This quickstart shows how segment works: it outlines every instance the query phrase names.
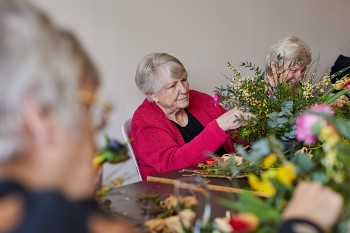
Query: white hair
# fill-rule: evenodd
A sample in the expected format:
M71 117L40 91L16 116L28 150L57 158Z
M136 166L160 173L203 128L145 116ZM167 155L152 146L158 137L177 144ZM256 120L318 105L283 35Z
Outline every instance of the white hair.
M280 54L283 58L278 65L281 67L283 62L290 61L295 61L299 59L303 59L304 60L300 62L304 65L306 65L310 64L311 60L311 51L307 44L299 39L300 38L290 35L289 36L280 40L276 42L270 47L266 60L265 72L269 75L272 75L271 62L272 61L278 62L277 61L277 56Z
M159 94L159 93L163 87L164 83L162 76L162 71L167 72L170 77L174 78L178 78L188 74L182 63L176 58L168 54L164 53L152 53L147 55L142 59L137 68L135 79L136 84L141 92L146 95L147 99L152 103L152 99L146 94Z
M45 15L29 3L19 0L0 0L0 163L10 158L18 151L23 148L25 141L22 135L23 127L22 115L25 101L28 97L32 98L43 108L53 112L68 126L76 125L78 121L78 103L76 99L80 72L78 67L73 65L69 43L66 43L59 34L59 30L50 21Z

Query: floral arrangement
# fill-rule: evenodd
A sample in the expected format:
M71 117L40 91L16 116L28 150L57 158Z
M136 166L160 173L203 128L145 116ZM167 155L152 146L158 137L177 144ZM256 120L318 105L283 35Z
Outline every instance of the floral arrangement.
M95 173L96 179L96 190L95 195L98 197L105 195L106 191L116 186L121 186L122 182L124 181L124 177L120 177L114 180L109 180L109 183L105 184L102 184L102 167L103 163L107 162L112 163L119 163L128 160L130 157L127 150L127 143L121 144L116 140L112 140L107 136L105 136L105 146L99 149L92 161Z
M223 74L224 77L230 81L230 84L225 87L216 88L215 95L215 105L222 104L226 109L230 109L234 107L240 107L243 112L248 110L257 116L252 119L245 119L241 116L237 116L236 121L245 121L247 125L239 128L233 133L232 137L240 136L243 140L248 140L250 144L259 139L265 138L271 135L278 135L278 138L284 141L295 141L296 131L295 118L305 109L316 104L330 104L341 95L348 91L347 89L341 91L334 95L330 94L336 89L342 89L349 86L349 79L345 78L333 87L331 86L330 79L338 76L347 69L345 69L331 76L325 75L319 82L315 82L315 77L318 67L319 55L315 60L306 70L304 74L305 77L302 82L285 82L284 77L297 65L301 65L303 60L299 59L289 65L287 69L281 69L278 65L282 62L284 68L284 56L278 55L276 61L277 73L275 78L269 79L262 70L248 62L242 62L241 66L248 68L256 73L253 78L247 77L243 78L238 70L228 63L228 67L234 72L230 78ZM315 65L314 72L308 78L309 70ZM339 114L350 115L341 110ZM348 108L346 112L350 112Z
M198 201L195 196L177 196L171 195L164 200L158 195L143 195L138 199L143 202L146 207L143 207L143 210L148 213L152 212L158 214L156 218L146 221L145 224L146 232L164 232L181 233L185 230L190 232L190 230L196 218L196 210L198 205ZM150 202L153 203L153 206L149 207Z
M336 227L338 232L347 232L350 226L350 179L350 148L349 144L350 136L350 121L335 117L333 109L327 105L315 105L306 111L296 119L296 138L306 144L313 146L298 152L290 156L288 161L283 152L283 145L273 136L257 141L253 146L257 144L252 151L246 152L241 148L244 160L268 169L262 169L257 173L252 173L248 174L248 182L251 189L266 193L267 198L265 199L255 196L249 192L242 193L239 197L239 201L234 202L229 200L221 199L220 203L232 209L238 213L214 220L222 232L276 232L282 219L282 213L287 203L293 194L295 187L299 181L306 180L318 181L330 187L341 194L344 198L344 208L340 218L339 223Z
M129 159L130 157L127 152L127 143L123 143L123 144L120 143L116 140L112 140L107 136L105 136L105 146L98 151L96 155L93 159L93 164L95 169L96 169L100 168L103 163L108 161L110 163L117 163L125 161Z

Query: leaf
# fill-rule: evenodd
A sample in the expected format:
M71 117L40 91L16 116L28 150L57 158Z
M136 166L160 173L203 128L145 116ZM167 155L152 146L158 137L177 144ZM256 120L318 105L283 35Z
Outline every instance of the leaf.
M243 145L239 144L236 146L235 145L236 151L236 152L244 157L248 157L248 155L244 149Z
M267 115L270 119L275 120L278 118L278 113L277 112L273 112Z
M264 156L268 156L266 155L270 154L270 150L269 143L267 139L262 139L257 141L250 147L252 147L252 151L249 155L250 159L254 161L255 160L259 159Z
M293 131L290 131L290 135L295 136L296 135L296 131L295 130L291 130Z
M309 156L303 153L297 153L293 159L298 171L297 172L305 170L309 170L314 168L315 167L315 163L308 157Z
M282 104L282 106L289 106L287 105L291 106L289 105L293 106L293 101L283 101Z
M270 127L275 128L277 127L277 123L276 122L272 122L270 126Z
M325 183L327 179L327 175L325 173L321 172L315 172L313 173L312 173L311 177L313 181L318 181L322 183L322 184L326 184Z
M250 193L246 192L245 192L239 195L240 202L235 202L221 198L217 200L218 203L222 205L238 211L241 212L250 212L256 214L259 219L263 221L266 220L266 221L279 222L281 219L281 213L276 210L270 205L262 200L261 198L257 197Z
M279 117L277 120L277 122L283 124L283 123L287 123L288 121L289 120L285 117Z
M294 125L296 121L297 120L293 117L291 117L288 122L289 124Z

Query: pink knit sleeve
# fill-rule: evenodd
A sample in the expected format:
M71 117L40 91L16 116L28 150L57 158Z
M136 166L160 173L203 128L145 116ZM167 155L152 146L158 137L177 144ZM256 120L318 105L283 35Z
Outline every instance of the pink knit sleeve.
M138 156L142 158L145 162L153 167L159 173L182 168L202 163L208 158L204 154L209 151L214 152L228 139L229 135L220 128L215 120L207 125L203 131L190 142L181 147L178 144L175 140L174 135L171 135L168 131L156 126L151 127L149 126L143 126L135 127L135 134L138 135L136 144Z

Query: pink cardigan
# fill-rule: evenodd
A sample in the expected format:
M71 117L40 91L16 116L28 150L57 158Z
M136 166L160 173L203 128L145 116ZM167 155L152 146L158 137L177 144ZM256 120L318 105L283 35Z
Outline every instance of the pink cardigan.
M214 153L222 144L228 152L235 152L233 142L229 134L223 131L218 125L215 119L227 111L221 106L215 107L213 98L206 94L194 90L190 90L189 106L186 108L205 128L201 133L186 145L181 134L175 125L166 117L164 113L155 103L145 100L134 113L131 124L131 128L132 146L139 163L141 173L144 180L146 180L147 176L165 172L190 166L205 162L206 158L205 152Z

